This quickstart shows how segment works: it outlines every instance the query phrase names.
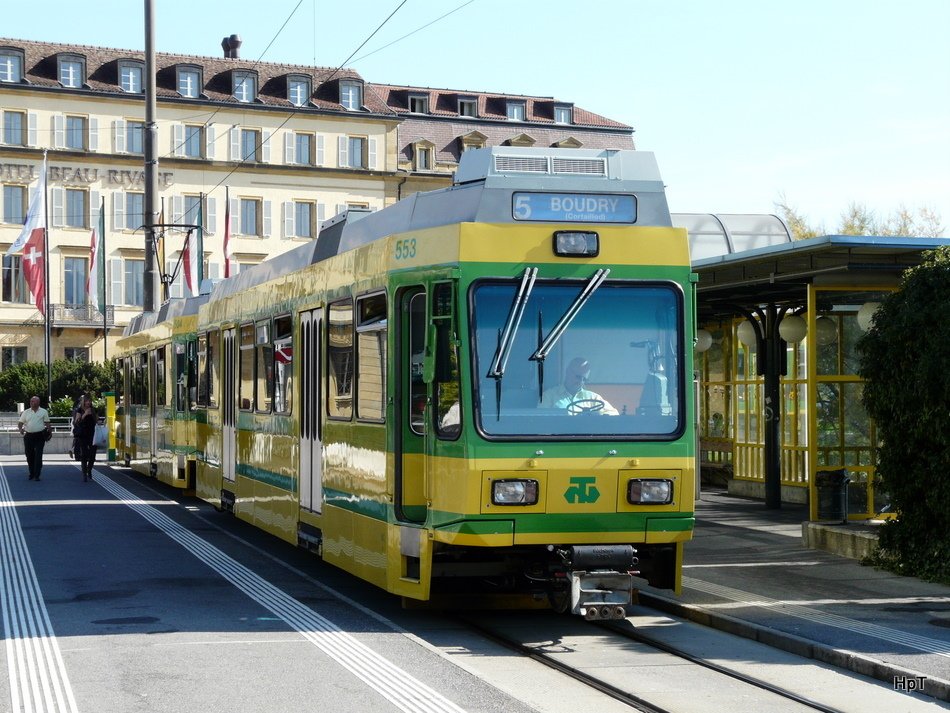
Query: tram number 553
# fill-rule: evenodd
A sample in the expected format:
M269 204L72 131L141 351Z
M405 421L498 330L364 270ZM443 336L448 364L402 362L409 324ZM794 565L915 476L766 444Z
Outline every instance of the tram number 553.
M414 238L396 240L394 251L394 259L399 260L410 259L416 257L416 239Z

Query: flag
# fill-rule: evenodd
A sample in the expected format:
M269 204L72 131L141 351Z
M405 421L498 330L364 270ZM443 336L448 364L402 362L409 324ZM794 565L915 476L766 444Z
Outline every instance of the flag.
M100 210L98 228L94 228L91 233L89 270L86 291L89 304L93 306L102 314L106 315L105 286L104 224L104 210Z
M199 293L198 289L197 266L198 257L195 249L192 245L190 233L186 238L182 254L182 268L184 272L185 282L192 295L197 296Z
M46 259L44 250L45 227L34 228L29 239L23 248L22 268L25 279L30 291L34 297L37 308L41 314L46 315L45 304L46 287L45 282L45 265Z
M226 186L225 205L224 230L223 246L224 256L224 278L229 278L231 275L231 261L232 255L230 243L230 232L231 228L230 221L230 208L229 193Z
M38 244L43 247L42 235L46 228L46 197L47 163L45 155L41 166L39 182L31 198L25 223L19 235L8 250L5 256L9 256L23 250L34 234L40 234L40 240Z

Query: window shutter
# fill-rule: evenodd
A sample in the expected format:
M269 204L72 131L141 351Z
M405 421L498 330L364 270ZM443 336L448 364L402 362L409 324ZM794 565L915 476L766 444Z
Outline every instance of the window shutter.
M345 135L338 138L338 163L339 167L348 167L348 139Z
M115 231L123 230L125 228L124 219L124 208L125 194L122 192L113 193L113 216L112 229Z
M89 133L88 140L88 145L89 151L98 151L98 119L92 116L89 120L88 129Z
M270 142L271 136L271 132L267 130L262 130L262 150L261 161L265 163L269 163L271 159L271 146Z
M216 222L216 199L212 197L207 197L205 200L204 230L207 235L214 235L217 229Z
M36 113L30 112L27 117L28 121L27 140L27 145L34 148L37 144L37 120L38 118Z
M90 190L89 195L89 211L90 227L94 228L98 231L101 204L100 193L94 190ZM99 236L101 240L103 236Z
M208 267L208 278L212 280L217 280L220 276L220 267L217 263L209 262Z
M53 115L53 140L54 148L65 148L65 118L61 115Z
M113 140L113 151L116 153L126 153L126 121L121 119L114 121L112 126Z
M368 143L368 168L374 170L377 168L377 139L373 138L369 138Z
M322 228L322 224L325 219L325 204L319 202L316 207L318 223L318 230Z
M115 258L109 261L111 274L112 296L112 305L124 305L122 285L123 269L121 259Z
M294 237L295 233L294 228L294 203L287 201L282 203L283 233L282 237L287 238Z
M295 140L295 136L293 132L287 132L284 134L285 152L284 160L285 164L291 165L296 162L295 153L296 144Z
M322 134L316 136L316 164L322 167L325 163L325 138Z
M268 237L271 235L271 201L264 200L263 203L263 214L262 237Z
M168 293L170 298L179 298L183 296L181 287L180 272L179 272L169 286L169 291ZM176 265L177 261L170 259L166 261L165 269L166 275L172 275Z
M336 215L339 215L343 213L347 210L347 205L345 204L337 204L336 207Z
M184 215L184 201L182 196L178 195L171 196L171 219L166 222L175 223L184 223L183 213Z
M182 156L184 153L183 147L184 141L184 125L179 123L172 123L172 154L175 156Z
M239 211L240 207L238 199L230 199L230 206L229 210L230 214L230 231L232 236L239 234L239 228L240 224L239 219Z
M213 125L209 124L205 127L206 149L206 154L205 158L212 160L215 158L215 130Z
M51 218L53 227L62 227L64 224L64 202L65 196L64 189L60 188L54 188L51 190L52 204L52 214Z
M240 142L241 130L235 126L230 129L230 161L239 161L241 158L241 151Z

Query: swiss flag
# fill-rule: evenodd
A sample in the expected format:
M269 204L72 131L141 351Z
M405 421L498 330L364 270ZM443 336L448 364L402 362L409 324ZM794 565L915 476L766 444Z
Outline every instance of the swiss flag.
M45 266L46 258L44 252L44 228L40 227L33 230L23 249L22 260L22 270L28 286L35 299L36 307L45 317Z

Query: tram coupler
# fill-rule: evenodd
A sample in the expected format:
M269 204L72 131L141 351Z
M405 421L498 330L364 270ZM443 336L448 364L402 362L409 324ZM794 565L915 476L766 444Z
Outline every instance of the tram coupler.
M633 569L638 562L635 549L630 545L588 545L567 548L562 554L570 564L571 569L567 574L571 589L571 611L589 621L602 620L613 620L626 618L626 606L632 603L633 589Z

